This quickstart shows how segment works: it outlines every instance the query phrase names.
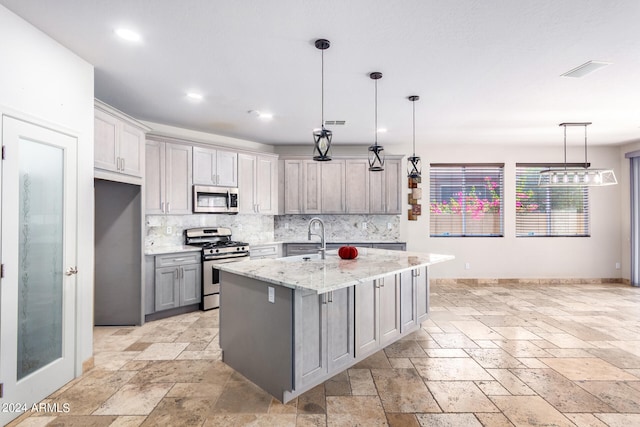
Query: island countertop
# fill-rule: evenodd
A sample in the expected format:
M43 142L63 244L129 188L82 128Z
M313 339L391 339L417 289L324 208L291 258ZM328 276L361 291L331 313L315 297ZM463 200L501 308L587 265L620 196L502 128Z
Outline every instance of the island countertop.
M336 250L327 251L325 259L319 259L316 254L311 255L309 260L304 260L305 256L300 256L272 259L251 260L222 264L215 267L223 271L294 289L301 289L315 291L320 294L363 283L396 273L407 271L455 259L453 255L448 255L367 248L358 248L359 255L356 259L346 260L339 258Z

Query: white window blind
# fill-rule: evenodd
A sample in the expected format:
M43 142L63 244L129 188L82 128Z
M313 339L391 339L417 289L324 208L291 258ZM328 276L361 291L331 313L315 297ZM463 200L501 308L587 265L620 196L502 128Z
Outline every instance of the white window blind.
M483 236L499 237L503 235L503 193L504 189L503 176L504 164L430 164L430 237L460 237Z
M552 165L536 164L516 164L516 237L541 237L562 236L589 237L589 214L588 187L538 187L538 175L541 170L549 169Z

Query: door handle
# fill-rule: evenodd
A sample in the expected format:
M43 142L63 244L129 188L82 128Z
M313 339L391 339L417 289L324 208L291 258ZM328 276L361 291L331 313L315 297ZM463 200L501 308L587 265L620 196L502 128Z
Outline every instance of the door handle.
M121 171L124 171L125 169L125 158L121 158Z
M65 275L68 276L70 276L78 273L78 271L77 267L70 267L65 271Z

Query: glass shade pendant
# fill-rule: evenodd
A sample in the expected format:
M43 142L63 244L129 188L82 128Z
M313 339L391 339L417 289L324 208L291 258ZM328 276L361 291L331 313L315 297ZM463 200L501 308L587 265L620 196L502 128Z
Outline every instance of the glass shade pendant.
M313 134L314 141L313 160L318 161L331 161L331 151L332 131L326 129L324 125L324 51L330 47L330 42L325 39L319 39L315 41L315 47L322 51L321 86L321 116L322 124L320 129L314 129Z
M414 95L407 98L412 102L413 112L413 153L408 159L407 169L409 178L421 178L421 158L415 154L415 101L419 100L419 96Z
M538 186L545 187L564 187L577 186L581 187L590 186L604 186L618 184L613 169L590 169L587 159L587 127L592 122L566 122L558 125L564 127L564 167L560 168L543 170L539 174ZM568 165L566 157L567 126L583 126L585 130L585 146L584 144L585 160L582 167L575 167L576 165Z
M382 73L378 72L373 72L368 76L375 81L375 137L374 144L368 147L369 171L384 171L384 150L382 146L378 145L377 140L378 131L377 118L377 81L382 77Z

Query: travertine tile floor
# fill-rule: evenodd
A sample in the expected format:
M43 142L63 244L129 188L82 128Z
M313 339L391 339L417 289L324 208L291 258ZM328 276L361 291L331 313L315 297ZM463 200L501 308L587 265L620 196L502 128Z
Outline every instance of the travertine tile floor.
M640 426L640 289L618 284L540 285L509 284L505 285L441 285L432 287L431 316L418 332L378 353L287 404L280 403L220 362L217 311L191 313L135 327L99 327L95 329L95 368L53 394L47 401L70 404L70 413L36 413L13 423L20 426L325 426L581 426Z

